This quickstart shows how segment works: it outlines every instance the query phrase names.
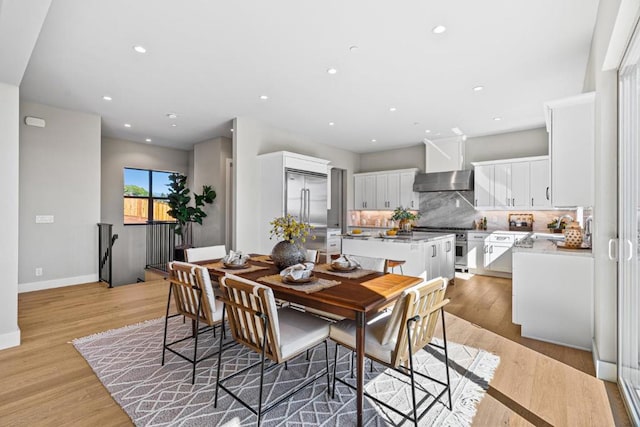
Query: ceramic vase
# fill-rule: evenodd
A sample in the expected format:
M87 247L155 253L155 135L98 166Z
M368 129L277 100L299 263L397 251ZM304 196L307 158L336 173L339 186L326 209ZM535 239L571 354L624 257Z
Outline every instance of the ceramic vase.
M565 241L565 248L578 248L582 245L583 239L582 231L581 227L578 222L573 222L567 226L564 231Z
M278 269L282 270L293 265L304 262L306 258L305 250L295 243L292 243L288 241L279 241L273 248L271 254L271 258Z

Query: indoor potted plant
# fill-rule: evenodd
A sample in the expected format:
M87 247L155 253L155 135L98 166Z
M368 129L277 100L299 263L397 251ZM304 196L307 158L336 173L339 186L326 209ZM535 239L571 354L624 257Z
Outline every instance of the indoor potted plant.
M412 211L407 208L403 208L401 205L394 210L392 215L390 219L394 221L398 222L398 228L402 230L410 227L411 222L419 218L420 214L416 212Z
M270 239L277 238L281 240L272 248L271 257L276 267L280 270L305 261L306 257L306 252L303 244L311 232L312 226L303 222L298 222L292 215L288 214L284 216L276 218L269 223L272 227L270 233ZM310 238L315 239L315 235Z
M201 194L193 193L195 201L194 206L190 205L191 200L190 191L187 185L187 176L178 173L174 173L169 176L170 183L169 187L168 200L169 207L168 214L175 218L176 222L175 233L180 237L180 244L176 245L175 260L184 260L184 250L192 246L192 223L195 222L202 225L202 221L207 215L202 209L203 205L213 203L216 197L216 193L211 186L203 185Z

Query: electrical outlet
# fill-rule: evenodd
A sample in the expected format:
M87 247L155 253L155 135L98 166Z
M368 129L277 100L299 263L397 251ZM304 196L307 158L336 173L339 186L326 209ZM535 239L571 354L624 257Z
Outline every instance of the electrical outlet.
M35 269L35 276L42 276L43 274L43 269L39 267Z

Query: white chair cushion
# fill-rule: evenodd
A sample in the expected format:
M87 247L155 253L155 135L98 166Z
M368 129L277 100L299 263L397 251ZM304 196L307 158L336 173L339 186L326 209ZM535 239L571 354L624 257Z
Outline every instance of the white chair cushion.
M266 303L270 306L268 308L272 314L270 321L273 325L276 337L275 338L277 343L281 343L279 323L278 312L274 297L273 292L269 287L253 281L245 279L239 276L227 273L226 273L224 277L253 286L253 291L256 296L258 295L258 289L265 289L265 294L267 299ZM254 309L258 309L255 306Z
M377 321L367 325L365 336L365 353L383 362L391 364L392 354L395 348L396 336L383 346L381 339L390 317L382 317ZM354 321L346 319L334 324L330 325L330 338L339 343L355 349L356 343L356 325Z
M330 323L315 316L289 308L282 308L278 310L281 356L285 360L325 340L329 335L329 329Z
M207 260L217 259L226 256L226 249L224 245L217 245L215 246L211 246L195 248L189 248L185 250L187 262L193 262Z

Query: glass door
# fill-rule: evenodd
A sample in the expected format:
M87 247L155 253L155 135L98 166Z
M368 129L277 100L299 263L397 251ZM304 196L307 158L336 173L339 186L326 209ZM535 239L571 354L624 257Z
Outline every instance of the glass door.
M640 221L640 172L640 132L640 87L640 38L636 32L619 73L619 215L618 224L620 244L620 252L618 268L618 382L625 402L636 425L640 422L640 279L639 275Z

